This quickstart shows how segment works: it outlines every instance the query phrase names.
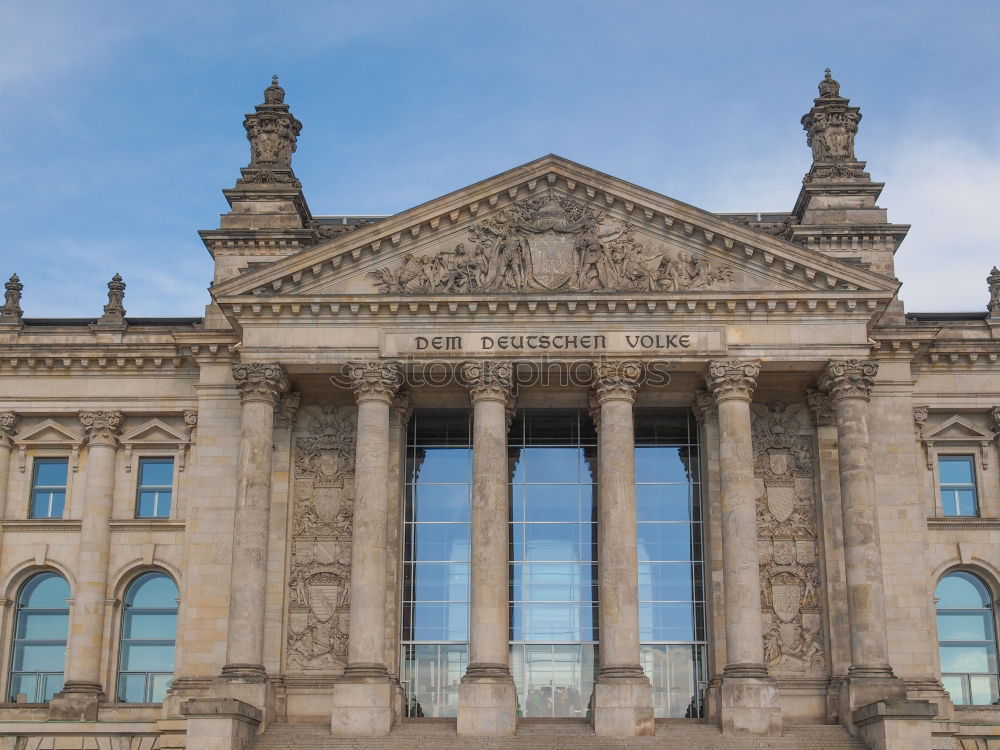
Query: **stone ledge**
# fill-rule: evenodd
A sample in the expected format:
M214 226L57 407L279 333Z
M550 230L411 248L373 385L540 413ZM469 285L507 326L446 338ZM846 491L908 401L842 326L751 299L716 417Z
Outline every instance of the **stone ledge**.
M973 530L978 529L985 530L1000 529L1000 518L955 517L931 517L927 519L927 524L929 529L943 530Z
M852 711L852 722L858 726L864 726L877 722L890 720L924 720L931 721L937 714L937 705L926 701L877 701Z
M180 714L188 718L210 718L223 717L255 722L260 722L263 717L263 712L251 705L239 700L231 698L196 698L184 701L180 708Z

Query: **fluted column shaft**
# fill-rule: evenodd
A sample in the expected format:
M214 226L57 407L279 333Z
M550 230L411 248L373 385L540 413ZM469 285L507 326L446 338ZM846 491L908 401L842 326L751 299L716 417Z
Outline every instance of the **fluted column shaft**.
M877 362L865 360L830 361L820 382L834 405L838 439L848 610L850 625L851 673L863 675L882 675L890 673L886 632L881 553L877 520L873 456L867 416L868 402L878 368Z
M634 429L633 406L641 373L640 367L632 363L605 362L598 367L593 389L592 405L596 410L598 430L598 504L600 668L597 679L638 678L644 675L640 662L638 608L638 573L634 454Z
M469 386L473 412L473 460L471 538L472 559L471 570L471 618L469 676L509 677L508 597L509 529L507 447L508 416L513 404L510 363L484 361L466 365L462 374Z
M281 395L288 387L287 377L281 366L275 363L242 363L233 366L233 376L240 393L242 405L240 442L234 526L234 544L231 575L226 663L222 675L243 678L263 677L264 672L263 661L264 622L266 595L274 415L274 409Z
M727 360L710 362L706 382L717 403L720 439L719 454L719 476L722 519L724 593L727 663L724 673L731 676L761 677L766 675L763 655L761 602L758 557L757 526L750 406L760 367L757 360Z
M77 582L68 637L64 688L63 693L101 693L101 662L110 548L110 519L112 510L114 475L117 439L124 417L119 411L81 412L79 416L87 435L88 448L78 560L76 572Z
M358 408L355 471L355 497L353 522L350 621L347 665L345 676L387 678L383 624L386 612L387 519L388 513L388 465L390 409L395 394L401 382L401 370L397 364L389 362L366 362L353 365L350 372Z

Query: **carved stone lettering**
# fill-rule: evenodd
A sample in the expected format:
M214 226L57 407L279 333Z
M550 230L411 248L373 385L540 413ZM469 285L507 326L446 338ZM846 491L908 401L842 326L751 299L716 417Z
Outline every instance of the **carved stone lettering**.
M824 672L826 660L821 607L818 596L819 571L816 553L817 535L813 478L814 466L812 440L808 433L808 413L805 404L779 405L753 405L753 433L755 474L763 491L757 502L759 557L764 628L765 659L771 672L779 674L819 674Z
M683 250L672 253L664 248L649 247L638 241L630 223L608 216L579 201L551 193L545 198L525 199L473 225L468 231L468 241L427 256L405 255L400 266L380 268L368 274L381 292L397 294L550 291L685 291L728 288L734 270Z
M310 405L302 409L295 445L294 505L292 523L292 556L289 577L289 606L286 642L286 667L290 672L309 671L341 672L346 663L349 623L351 545L354 493L355 408Z

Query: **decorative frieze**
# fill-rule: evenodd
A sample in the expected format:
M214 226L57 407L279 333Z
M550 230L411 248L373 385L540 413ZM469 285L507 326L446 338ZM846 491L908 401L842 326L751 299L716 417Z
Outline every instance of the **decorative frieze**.
M757 384L757 380L760 370L760 360L734 360L716 360L709 363L706 375L706 384L709 391L717 401L729 399L738 399L750 401Z
M468 241L427 256L406 255L398 266L380 268L368 274L382 293L403 294L550 291L668 291L679 292L729 288L734 275L733 267L718 264L684 249L673 253L664 247L650 247L636 239L633 224L595 210L592 205L551 192L545 197L522 199L468 228Z
M354 493L354 468L356 437L356 412L354 408L310 405L304 408L295 444L291 555L289 574L288 622L286 638L286 668L289 672L304 671L340 672L346 664L349 626L350 571Z
M775 674L817 674L824 672L826 661L822 607L819 594L820 574L817 556L817 528L815 506L813 443L804 404L753 405L754 471L761 493L757 500L757 514L764 657L770 671Z
M122 411L112 410L98 410L87 412L80 412L78 416L86 434L87 439L90 444L116 444L124 418Z
M837 360L829 362L821 378L821 388L827 392L831 400L837 400L845 398L857 398L869 400L875 377L878 371L878 362L873 360Z
M233 378L239 391L242 402L263 401L277 405L280 396L288 387L288 379L283 367L277 363L240 363L232 365Z

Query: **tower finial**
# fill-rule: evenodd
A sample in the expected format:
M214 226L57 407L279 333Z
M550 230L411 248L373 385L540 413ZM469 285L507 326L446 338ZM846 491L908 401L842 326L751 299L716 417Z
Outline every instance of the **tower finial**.
M818 87L821 98L839 97L840 91L840 84L836 80L832 78L831 70L828 66L825 70L824 79L820 82Z
M20 304L23 285L15 272L4 285L5 289L4 303L0 310L0 322L9 323L20 324L23 314Z
M248 168L272 172L277 169L289 170L291 166L291 157L296 148L297 137L303 124L291 114L285 100L285 91L278 83L278 75L274 74L270 85L264 91L264 102L255 107L255 113L246 115L244 124L251 147L251 160ZM291 182L295 177L290 177L286 182Z

